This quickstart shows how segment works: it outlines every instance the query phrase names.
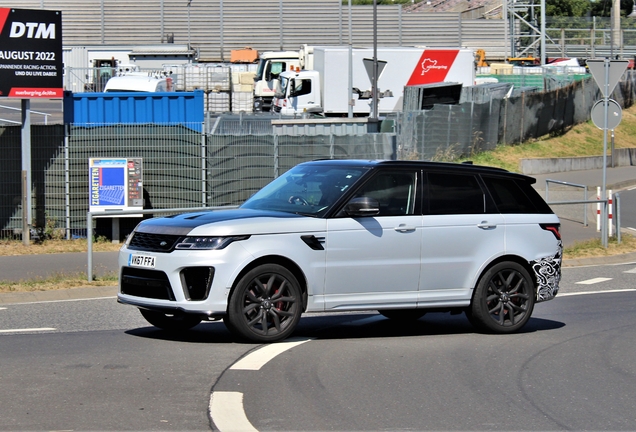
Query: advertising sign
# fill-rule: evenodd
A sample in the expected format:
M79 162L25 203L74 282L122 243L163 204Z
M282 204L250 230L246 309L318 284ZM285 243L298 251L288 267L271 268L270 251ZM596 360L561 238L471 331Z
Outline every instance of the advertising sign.
M0 97L7 97L23 99L40 98L63 98L63 92L62 31L61 12L57 11L4 8L0 8Z
M89 211L94 212L112 210L142 210L143 208L142 158L89 158L89 174L90 188Z

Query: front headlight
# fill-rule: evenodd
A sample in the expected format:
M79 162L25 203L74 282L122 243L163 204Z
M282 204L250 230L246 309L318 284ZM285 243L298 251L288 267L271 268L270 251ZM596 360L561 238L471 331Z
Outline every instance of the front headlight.
M219 250L224 248L235 241L247 240L250 236L245 236L217 237L195 236L197 237L186 237L181 241L176 244L175 249L180 250L186 249L191 250Z

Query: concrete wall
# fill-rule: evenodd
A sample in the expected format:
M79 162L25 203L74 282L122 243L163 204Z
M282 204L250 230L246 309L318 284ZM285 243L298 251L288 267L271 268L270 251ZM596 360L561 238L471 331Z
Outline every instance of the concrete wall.
M601 169L603 166L603 156L591 156L589 157L557 158L544 158L522 159L520 163L521 173L529 175L547 174L558 172L595 169ZM614 149L614 166L629 166L636 165L636 148L630 148L626 149ZM607 167L612 166L611 156L607 156Z

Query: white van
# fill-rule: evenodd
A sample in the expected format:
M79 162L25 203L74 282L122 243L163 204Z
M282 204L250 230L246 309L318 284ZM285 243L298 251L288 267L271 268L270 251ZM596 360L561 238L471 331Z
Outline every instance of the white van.
M160 77L144 75L124 75L122 76L117 76L109 79L104 89L105 92L171 92L175 90L172 84L172 78L168 77Z

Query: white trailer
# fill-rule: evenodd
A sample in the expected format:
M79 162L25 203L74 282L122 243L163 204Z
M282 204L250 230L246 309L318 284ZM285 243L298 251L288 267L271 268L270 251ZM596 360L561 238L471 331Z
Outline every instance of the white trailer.
M321 112L328 116L338 116L348 113L349 102L353 105L353 113L357 115L367 115L371 112L372 96L372 81L363 63L372 61L373 48L353 48L352 53L352 72L353 92L350 98L348 88L349 66L349 47L314 47L314 71L285 72L280 75L280 91L273 101L274 111L286 115L299 115L305 112ZM378 62L385 65L378 78L378 113L402 111L404 87L447 82L471 86L475 84L476 70L474 51L470 49L410 47L384 47L376 49Z

